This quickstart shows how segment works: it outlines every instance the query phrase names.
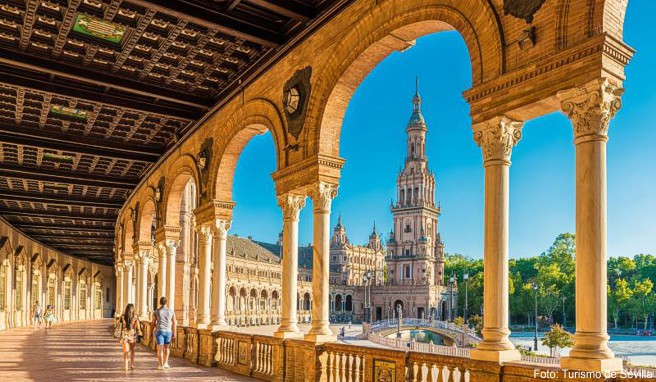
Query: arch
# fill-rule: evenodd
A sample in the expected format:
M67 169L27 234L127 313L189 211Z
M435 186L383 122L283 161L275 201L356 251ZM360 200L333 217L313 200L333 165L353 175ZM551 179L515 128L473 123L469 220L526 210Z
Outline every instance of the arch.
M155 202L152 198L148 197L148 198L143 205L138 217L138 221L136 237L138 238L137 242L151 242L152 238L153 230L153 222L156 217L155 208Z
M346 297L345 306L345 311L350 312L352 312L353 308L352 296L351 295L347 295Z
M163 214L164 218L163 224L170 226L179 226L179 222L181 209L181 204L187 184L192 180L197 187L200 179L194 159L189 155L184 155L172 163L169 168L173 169L170 180L172 179L167 188L163 202L165 209Z
M394 303L392 308L393 308L396 313L398 319L398 308L400 305L401 310L405 317L405 305L403 301L401 300L396 300Z
M284 149L286 145L285 128L281 114L273 103L263 99L254 99L239 108L230 118L222 129L217 132L218 136L215 140L214 150L216 155L210 168L210 179L208 183L212 189L211 194L215 200L232 201L232 187L237 161L244 148L255 135L264 134L267 130L271 132L275 146L277 169L284 167Z
M356 88L373 68L393 51L406 49L412 45L411 41L428 34L448 30L458 30L466 45L470 56L473 86L503 74L505 67L505 42L496 12L486 0L478 0L455 2L447 0L420 0L409 2L399 0L386 2L374 7L353 25L335 48L331 58L317 74L317 90L309 105L307 126L317 126L320 130L313 129L308 132L311 153L316 152L335 157L339 157L339 137L345 111Z
M448 305L446 301L442 301L441 306L441 320L443 321L447 321L449 315L448 310Z
M335 311L340 312L342 311L342 296L341 294L337 294L335 297Z
M311 299L309 291L303 294L303 310L308 311L312 310L311 309Z

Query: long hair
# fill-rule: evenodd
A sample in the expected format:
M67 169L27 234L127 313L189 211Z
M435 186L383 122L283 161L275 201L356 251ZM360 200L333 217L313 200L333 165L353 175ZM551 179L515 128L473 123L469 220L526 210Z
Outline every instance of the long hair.
M124 316L124 320L126 327L127 330L131 329L131 324L133 320L134 316L134 304L130 303L126 305Z

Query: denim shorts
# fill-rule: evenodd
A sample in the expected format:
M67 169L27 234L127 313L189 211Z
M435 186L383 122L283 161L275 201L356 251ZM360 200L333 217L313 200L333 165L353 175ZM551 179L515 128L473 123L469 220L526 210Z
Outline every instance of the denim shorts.
M157 330L155 334L156 342L159 345L169 345L171 341L172 337L172 332Z

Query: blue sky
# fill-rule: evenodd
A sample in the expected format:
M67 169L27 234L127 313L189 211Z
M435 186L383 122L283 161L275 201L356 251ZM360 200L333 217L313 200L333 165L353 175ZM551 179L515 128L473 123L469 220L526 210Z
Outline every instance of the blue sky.
M351 100L344 121L341 144L341 156L346 159L338 196L333 203L333 226L340 212L351 242L366 243L374 220L386 237L392 225L389 205L396 192L396 177L405 157L405 126L411 114L415 75L419 75L424 114L429 128L427 151L430 167L437 176L437 199L444 209L438 225L448 252L483 257L483 173L481 153L472 138L468 106L460 93L471 86L471 72L467 50L460 36L454 32L443 32L422 37L413 48L403 53L394 53L377 66L362 83ZM630 1L627 13L624 39L638 51L627 69L623 107L611 125L608 147L608 247L610 256L656 253L656 124L653 114L656 109L656 45L656 30L646 27L649 15L656 13L656 1ZM510 237L510 257L535 256L546 249L560 232L574 232L574 158L573 133L569 121L559 112L526 122L523 137L513 152L511 172ZM265 241L275 241L282 224L270 175L275 169L275 156L270 133L253 138L240 157L235 176L234 191L235 207L231 232ZM301 214L300 244L310 243L312 236L311 200Z

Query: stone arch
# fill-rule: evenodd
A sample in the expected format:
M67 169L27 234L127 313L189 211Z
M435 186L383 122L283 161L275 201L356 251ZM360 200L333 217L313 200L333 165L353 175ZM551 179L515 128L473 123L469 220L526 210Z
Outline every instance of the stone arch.
M334 309L336 312L341 312L342 310L342 295L340 294L336 294L335 296L335 300Z
M156 216L155 206L156 206L154 199L148 197L142 207L140 212L139 212L136 237L138 242L151 242L153 231L152 227L153 225L153 220Z
M276 156L277 170L285 166L284 146L286 146L285 127L281 114L274 104L267 100L261 99L254 99L239 108L230 118L222 129L217 132L219 135L215 141L214 149L215 153L210 168L210 178L207 184L211 187L210 194L215 199L226 201L231 201L233 180L237 162L240 155L247 144L256 135L263 134L270 130L274 141Z
M317 126L320 130L308 129L309 154L319 153L338 158L340 130L345 111L355 90L370 71L393 51L406 49L411 46L409 42L428 34L448 30L457 30L468 48L471 65L473 86L503 74L505 67L505 42L496 12L486 0L478 0L455 2L447 0L420 0L409 2L397 0L385 2L373 8L351 27L349 32L335 48L330 60L313 76L317 79L316 90L309 104L307 127Z
M185 188L189 181L193 181L198 187L200 178L196 166L194 159L189 155L183 155L168 167L173 169L171 176L171 182L166 181L169 185L165 193L166 196L163 201L165 207L164 218L164 225L179 226L179 220L181 208L181 201L183 197ZM196 198L199 196L197 192Z

